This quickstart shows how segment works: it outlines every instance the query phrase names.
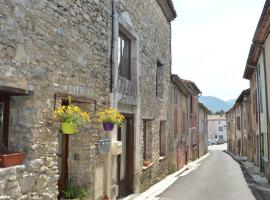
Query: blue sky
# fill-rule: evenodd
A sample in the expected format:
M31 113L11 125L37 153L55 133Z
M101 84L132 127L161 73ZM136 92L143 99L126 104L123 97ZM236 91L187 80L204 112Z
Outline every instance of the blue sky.
M240 94L242 90L249 87L249 81L242 79L247 58L253 35L255 31L265 0L173 0L178 16L172 23L172 72L177 74L182 78L192 80L197 84L205 96L215 96L225 100L235 98Z

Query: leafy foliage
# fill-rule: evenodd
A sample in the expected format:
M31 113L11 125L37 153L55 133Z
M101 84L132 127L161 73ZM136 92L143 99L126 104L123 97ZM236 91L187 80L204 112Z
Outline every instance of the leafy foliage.
M72 199L79 198L81 200L85 199L88 195L88 193L86 189L84 188L73 186L75 185L68 184L65 188L63 192L65 196L65 198Z

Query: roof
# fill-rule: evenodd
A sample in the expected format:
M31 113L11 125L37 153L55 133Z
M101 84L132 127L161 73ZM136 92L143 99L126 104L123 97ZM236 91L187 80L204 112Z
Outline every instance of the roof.
M225 114L221 114L223 115L208 115L208 120L210 120L211 122L211 120L215 121L219 121L226 120L226 118Z
M256 68L262 49L262 45L263 45L269 33L270 29L270 0L266 0L264 7L262 12L256 29L253 38L249 53L247 60L243 78L250 79L252 74Z
M235 111L236 105L235 105L227 111L226 114L228 114L234 111Z
M182 80L186 86L189 90L191 94L198 95L202 93L195 83L193 81L187 80L182 79Z
M178 75L174 74L171 75L171 80L174 85L176 85L176 86L183 94L187 96L189 95L189 91L185 84L184 84L182 80Z
M157 0L157 1L161 8L164 14L169 22L173 21L177 16L176 10L175 10L172 0Z
M209 113L209 109L202 103L199 102L199 107L207 113Z
M250 95L250 89L245 89L247 90L243 90L239 96L236 101L236 103L241 103L243 101L244 97L246 97Z

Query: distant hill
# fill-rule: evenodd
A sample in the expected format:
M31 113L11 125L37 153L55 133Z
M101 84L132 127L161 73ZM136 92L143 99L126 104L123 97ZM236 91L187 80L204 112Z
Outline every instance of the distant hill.
M199 99L200 102L204 104L207 108L213 112L218 112L216 111L224 110L225 112L229 110L234 104L235 103L235 99L230 100L226 101L223 100L216 97L210 96L200 96Z

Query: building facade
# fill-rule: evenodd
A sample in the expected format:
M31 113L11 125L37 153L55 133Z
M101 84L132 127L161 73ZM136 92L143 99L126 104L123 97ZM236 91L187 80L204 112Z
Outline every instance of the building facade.
M171 95L170 93L171 101L170 103L171 107L171 122L172 120L169 140L169 144L170 158L170 168L175 169L179 169L186 165L188 160L188 150L189 134L188 130L189 126L188 121L188 100L189 92L182 80L179 76L173 74L171 77Z
M256 29L250 49L246 65L244 74L244 78L250 80L251 100L251 120L252 124L251 128L254 139L254 143L252 146L254 154L253 159L255 163L260 166L261 172L265 174L268 179L270 178L270 169L269 165L270 147L269 138L270 138L269 115L269 67L269 55L270 43L269 34L270 24L269 20L270 16L269 12L270 6L270 1L266 1L259 21Z
M203 156L204 155L208 152L208 115L209 111L207 107L204 104L200 103L199 104L199 123L199 157Z
M169 93L171 62L171 21L177 16L171 0L131 1L111 0L87 2L78 0L70 1L6 1L1 3L0 12L1 29L0 33L0 101L1 113L3 117L0 142L11 151L24 151L25 157L23 165L0 169L0 199L56 199L62 195L62 191L68 183L87 188L90 199L100 199L106 194L112 199L143 191L168 174L167 146L169 106ZM53 118L53 111L58 105L67 105L69 96L73 97L71 102L92 113L92 125L82 128L77 135L69 136L62 134ZM95 116L98 111L109 107L116 108L125 115L126 119L122 127L114 130L110 133L105 132ZM118 141L122 142L122 154L114 153L109 147L109 152L103 153L100 146L105 143L111 147ZM145 167L143 161L150 161L153 165Z
M110 106L117 109L125 115L126 120L121 128L116 129L111 133L110 138L113 143L122 140L123 150L121 155L113 155L109 152L108 159L112 165L108 169L108 182L107 187L108 193L111 198L121 198L133 193L138 193L145 190L168 174L168 157L167 140L169 132L169 91L171 67L171 22L176 16L172 1L164 0L153 0L151 1L115 1L113 23L113 40L114 46L112 54L112 90L110 94Z
M199 156L199 119L198 121L199 115L199 105L198 96L202 94L200 90L194 82L189 80L184 80L182 79L184 83L190 94L188 97L188 114L189 133L188 142L188 160L194 160L198 158Z
M212 141L216 139L217 139L221 142L227 142L227 132L226 117L223 113L222 115L209 115L208 118L208 139L212 139L210 140Z
M227 132L227 149L231 152L235 154L236 152L236 144L237 146L236 139L236 110L234 105L231 109L226 112L226 116Z

